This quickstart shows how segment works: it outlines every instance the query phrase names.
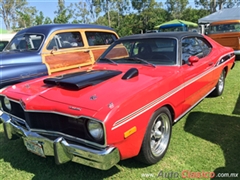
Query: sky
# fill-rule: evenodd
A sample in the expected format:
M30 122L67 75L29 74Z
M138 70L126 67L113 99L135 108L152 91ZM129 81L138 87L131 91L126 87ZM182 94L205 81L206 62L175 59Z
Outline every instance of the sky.
M35 6L38 11L40 12L41 10L43 13L44 17L48 17L52 19L52 21L55 16L54 11L58 10L57 9L58 4L58 0L27 0L28 4L28 6ZM70 5L70 3L76 3L80 1L85 1L83 0L65 0L65 5L66 7ZM2 19L0 19L0 28L2 29L6 29L4 23ZM189 5L193 5L194 1L195 0L189 0ZM164 2L167 0L157 0L155 1L160 1Z
M58 0L27 0L28 4L28 6L35 6L36 8L39 12L42 11L45 18L46 17L50 17L52 20L55 15L54 12L55 10L56 12L58 4ZM70 3L75 3L80 1L78 0L65 0L65 5L66 7L70 5Z
M36 8L39 12L42 11L45 17L47 16L51 18L51 19L55 16L53 12L57 10L58 0L27 0L29 4L29 6L35 6ZM83 0L65 0L65 4L66 8L71 3L76 3L80 1L85 1ZM194 0L189 0L189 5L193 5L194 4ZM166 2L166 0L155 0L158 2Z
M46 17L50 17L52 20L54 16L55 17L54 11L58 10L57 9L58 4L58 0L27 0L28 4L28 6L35 6L38 11L38 12L42 11L45 18ZM75 3L80 1L78 0L65 0L65 5L66 7L71 4L69 3ZM5 29L5 27L4 23L2 19L0 19L1 23L0 21L0 27L1 29Z

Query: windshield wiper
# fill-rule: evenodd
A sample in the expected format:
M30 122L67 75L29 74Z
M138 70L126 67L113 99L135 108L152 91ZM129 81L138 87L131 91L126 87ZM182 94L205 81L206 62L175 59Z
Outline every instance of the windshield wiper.
M113 64L117 65L119 64L114 61L108 58L100 58L98 62L102 60L105 61L111 62Z
M137 61L140 61L155 68L156 66L153 64L143 59L136 57L130 57L126 58L123 59L125 59Z

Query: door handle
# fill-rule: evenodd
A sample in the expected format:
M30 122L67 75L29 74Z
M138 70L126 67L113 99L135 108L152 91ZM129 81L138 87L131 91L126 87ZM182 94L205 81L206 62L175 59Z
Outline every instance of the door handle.
M89 50L85 50L84 53L89 53L91 51Z

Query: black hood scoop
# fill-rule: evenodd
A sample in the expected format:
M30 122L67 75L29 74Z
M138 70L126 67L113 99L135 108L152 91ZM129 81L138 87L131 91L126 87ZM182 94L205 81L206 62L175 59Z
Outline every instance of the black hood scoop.
M66 89L78 90L86 87L89 86L97 84L107 80L122 73L121 71L109 70L92 70L90 71L86 71L68 74L63 75L61 76L57 76L52 78L48 78L43 80L45 84L50 85L56 85Z

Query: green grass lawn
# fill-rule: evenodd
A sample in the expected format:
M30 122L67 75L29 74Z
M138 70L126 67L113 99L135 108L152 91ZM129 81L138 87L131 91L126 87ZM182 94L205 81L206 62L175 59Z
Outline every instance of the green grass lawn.
M228 75L224 92L221 97L213 98L206 98L188 114L181 119L178 123L173 126L173 130L171 142L166 156L157 164L150 166L146 166L133 159L130 159L119 162L115 167L107 171L102 171L71 162L61 165L56 165L53 157L43 158L37 156L27 151L24 146L21 139L13 141L9 141L5 139L2 126L0 126L0 180L28 180L32 179L37 180L75 180L122 179L127 180L134 179L181 179L181 172L197 172L234 173L239 173L237 178L215 178L218 179L240 179L240 98L239 94L240 90L240 61L238 61L233 69ZM170 178L173 177L178 175L178 178ZM200 179L211 179L209 178L197 178ZM197 179L195 178L184 178L187 179ZM169 177L164 178L165 175Z

